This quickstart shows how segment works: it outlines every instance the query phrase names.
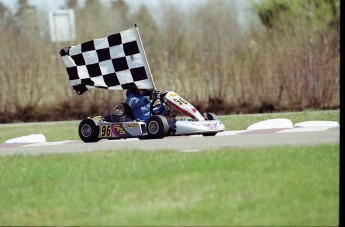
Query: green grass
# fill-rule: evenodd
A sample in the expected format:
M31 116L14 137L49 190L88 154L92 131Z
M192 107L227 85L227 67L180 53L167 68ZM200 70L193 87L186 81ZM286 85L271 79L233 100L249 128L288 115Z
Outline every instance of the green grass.
M31 123L27 125L25 124L19 126L15 124L13 125L0 125L0 143L4 143L5 141L9 139L32 134L41 134L45 135L47 141L49 142L53 141L70 140L79 140L78 131L78 126L81 121L73 121L69 122L58 122L55 124L44 124L46 123L31 124Z
M226 130L241 130L245 129L252 124L261 121L270 119L281 118L286 118L292 120L293 124L305 121L320 121L318 120L327 121L335 121L339 122L340 118L340 114L339 110L332 110L328 111L309 111L297 112L277 113L255 114L230 115L225 116L219 118L226 126Z
M116 152L112 151L77 154L31 156L0 156L0 225L88 225L97 226L101 225L120 226L128 225L143 226L189 225L194 226L206 225L211 226L266 226L270 225L281 226L338 226L339 182L339 145L321 145L309 147L285 147L244 149L230 148L194 153L182 153L170 151L147 152L139 151Z
M79 140L78 129L79 121L73 121L69 122L60 122L53 124L46 124L44 123L23 125L19 126L15 124L11 125L0 125L0 143L4 143L6 140L17 137L22 136L33 134L37 134L41 133L46 136L47 141L75 140ZM316 120L324 120L335 121L339 122L340 116L339 109L334 111L308 111L292 113L283 113L261 114L232 115L222 116L221 115L220 119L225 125L227 130L239 130L246 129L250 125L259 121L264 120L275 118L288 118L294 123L305 121Z

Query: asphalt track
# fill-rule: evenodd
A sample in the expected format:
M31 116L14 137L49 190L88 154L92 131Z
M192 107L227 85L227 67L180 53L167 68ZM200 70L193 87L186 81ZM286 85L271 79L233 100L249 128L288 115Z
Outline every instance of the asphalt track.
M16 155L27 154L32 155L47 154L70 153L93 152L109 150L116 152L136 149L145 151L168 150L174 150L182 152L194 152L206 150L212 150L225 147L257 147L280 146L288 145L295 146L325 144L337 144L340 140L340 127L330 128L325 128L315 127L317 128L297 129L269 129L246 131L248 130L236 131L227 131L220 133L213 137L193 136L168 137L163 139L140 140L136 139L108 140L102 140L97 143L85 143L79 140L26 144L0 144L0 155Z

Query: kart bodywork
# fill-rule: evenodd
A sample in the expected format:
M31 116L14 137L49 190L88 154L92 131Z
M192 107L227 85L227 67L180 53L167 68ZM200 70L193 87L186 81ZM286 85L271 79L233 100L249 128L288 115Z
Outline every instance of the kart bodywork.
M151 117L145 122L135 119L129 106L122 102L123 112L116 109L109 115L102 117L103 116L90 117L81 121L78 131L81 139L85 142L96 142L102 139L116 139L127 138L154 139L163 138L167 136L176 136L201 134L205 136L213 136L220 132L225 130L224 124L220 121L218 119L216 115L212 113L206 113L203 115L191 104L173 91L161 93L160 99L153 100L150 109L151 113ZM164 115L159 115L153 110L160 105L164 105L166 112ZM183 114L188 117L181 118L177 118L175 113L176 111Z

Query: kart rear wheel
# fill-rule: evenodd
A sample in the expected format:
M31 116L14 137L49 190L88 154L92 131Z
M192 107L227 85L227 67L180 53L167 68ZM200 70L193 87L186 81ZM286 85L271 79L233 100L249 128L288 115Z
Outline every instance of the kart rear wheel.
M166 118L160 115L157 115L150 117L146 125L148 134L148 138L164 138L167 134L168 136L169 127L168 122Z
M99 132L99 126L91 119L85 119L80 122L78 131L80 139L86 143L94 142L98 142L100 139L98 138Z

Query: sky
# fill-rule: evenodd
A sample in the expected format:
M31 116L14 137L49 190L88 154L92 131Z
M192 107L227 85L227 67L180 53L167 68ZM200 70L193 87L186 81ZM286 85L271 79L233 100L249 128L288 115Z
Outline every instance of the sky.
M46 10L53 10L58 9L65 4L65 0L28 0L30 4L34 5L41 9ZM161 1L162 0L125 0L130 6L133 10L134 10L140 6L140 5L144 4L151 7L155 7L158 6ZM169 2L171 2L182 7L184 7L192 5L199 4L205 1L206 0L173 0ZM18 2L18 0L0 0L0 1L10 8L10 9L15 10ZM84 4L85 0L79 0L79 4ZM101 0L101 1L105 2L109 2L112 0Z
M236 1L237 10L238 14L238 18L237 18L239 25L245 27L247 19L250 17L250 13L247 8L255 1L261 1L259 0L227 0L230 1ZM35 6L40 9L49 11L50 10L56 10L61 8L65 4L65 0L28 0L30 4ZM163 0L124 0L129 6L131 11L135 11L137 9L144 3L150 9L155 10ZM192 8L196 5L203 3L208 0L169 0L170 3L175 4L185 10ZM19 0L0 0L0 2L4 3L7 7L15 11ZM85 0L78 0L81 5L85 4ZM106 3L113 0L100 0ZM216 1L217 0L211 0Z

